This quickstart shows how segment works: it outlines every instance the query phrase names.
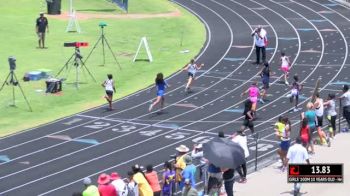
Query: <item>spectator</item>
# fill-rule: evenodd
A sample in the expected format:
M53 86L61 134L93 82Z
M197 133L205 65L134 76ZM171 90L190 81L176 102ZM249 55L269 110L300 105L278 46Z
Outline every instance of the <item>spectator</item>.
M214 164L210 163L209 164L208 171L208 175L209 177L208 182L207 193L209 194L214 191L215 192L219 195L220 195L220 191L222 184L222 179L223 179L221 170L220 168L215 166ZM216 191L213 190L216 189Z
M309 126L308 125L308 119L306 118L305 117L302 121L302 125L300 131L300 137L303 145L307 150L309 146L309 145L311 141L309 140L311 139Z
M186 166L186 164L184 160L184 156L185 156L188 151L189 153L189 149L188 147L184 145L180 145L180 146L176 148L178 155L176 157L175 163L176 177L176 182L177 182L179 186L181 181L182 181L182 177L181 175L183 170Z
M232 169L223 169L222 172L223 170L223 175L224 185L227 196L233 196L233 192L234 176L234 170Z
M350 94L349 87L348 85L344 85L343 88L343 95L339 97L342 101L343 109L343 116L346 120L348 124L348 129L350 129Z
M245 156L245 158L249 157L249 150L247 144L247 137L242 130L239 130L234 136L233 134L232 141L236 143L237 143L243 148ZM236 169L240 176L239 184L240 183L246 183L247 179L246 178L247 172L246 163L245 163L240 166L240 167Z
M318 92L315 95L316 98L314 104L315 113L316 113L317 122L316 126L318 134L320 139L320 143L323 144L328 144L329 140L326 135L322 129L323 124L324 108L324 103L322 98L320 98L320 96Z
M39 41L38 39L39 48L45 48L45 37L46 31L48 34L49 30L48 21L46 17L44 17L44 13L42 11L39 18L37 18L36 23L36 32L38 36Z
M328 94L328 99L325 103L324 101L324 106L326 107L327 115L327 121L328 119L330 126L329 124L329 129L330 137L333 138L335 136L336 132L336 117L337 119L336 105L334 100L335 96L334 94Z
M191 184L191 180L189 179L185 179L184 181L185 185L183 189L182 190L182 196L198 196L198 192L197 191Z
M98 188L94 185L92 183L90 178L88 177L87 177L83 179L83 183L85 187L85 189L82 193L82 196L100 196Z
M266 35L266 30L259 26L258 28L254 29L254 30L251 34L254 38L255 43L256 57L256 62L252 63L255 64L260 64L260 50L262 54L262 63L266 62L266 47L268 43Z
M147 170L145 176L148 182L152 189L153 193L154 196L160 196L161 194L161 190L158 178L157 172L153 171L153 167L152 165L148 165L146 168Z
M199 162L200 179L202 179L204 184L204 189L205 191L208 183L208 172L207 174L208 168L208 163L207 159L204 158L203 151L203 145L201 144L197 144L196 146L195 144L191 153L192 158L198 160Z
M135 164L132 168L134 175L133 174L133 179L138 185L139 195L142 196L153 196L153 192L151 187L147 181L144 175L141 170L139 165Z
M117 196L117 193L113 185L110 184L110 176L107 174L104 173L100 175L98 179L98 184L99 184L98 188L100 195L101 196Z
M118 196L127 196L128 194L128 189L126 183L122 180L120 176L117 172L114 172L110 174L111 180L112 180L111 184L113 185L116 190L116 191L118 194Z
M175 190L175 171L174 171L171 163L169 162L165 162L164 165L163 179L162 196L171 196L174 194Z
M134 173L131 171L130 171L127 173L129 178L128 177L128 181L129 181L127 185L128 189L128 196L139 196L138 184L133 180Z
M308 124L310 132L309 137L310 135L310 142L311 154L312 154L316 153L314 152L313 137L313 133L316 129L316 114L314 110L313 109L313 103L309 102L306 107L307 107L307 111L302 113L301 115L302 119L307 118L308 120Z
M307 151L301 144L301 138L299 137L296 138L296 143L291 147L289 148L286 159L285 160L285 165L286 167L288 163L291 164L306 164L304 163L310 164L308 155ZM298 196L300 191L301 185L301 183L294 183L294 196Z
M185 164L186 162L186 167L184 169L182 173L182 182L180 186L180 190L181 189L183 188L185 179L189 179L191 183L191 186L195 188L196 182L196 167L193 163L192 165L192 157L188 155L185 155L184 158Z

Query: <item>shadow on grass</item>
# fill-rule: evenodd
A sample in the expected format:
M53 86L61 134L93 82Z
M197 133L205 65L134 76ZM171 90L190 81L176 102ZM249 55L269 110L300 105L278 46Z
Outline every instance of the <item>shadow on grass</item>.
M79 9L76 11L83 12L114 12L118 10L116 9Z

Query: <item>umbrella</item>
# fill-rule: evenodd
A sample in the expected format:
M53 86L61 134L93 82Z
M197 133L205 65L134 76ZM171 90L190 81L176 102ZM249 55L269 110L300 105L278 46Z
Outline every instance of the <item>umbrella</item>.
M224 138L215 138L215 139L203 145L203 149L204 157L208 159L210 163L211 163L218 167L223 168L228 168L235 169L246 162L245 158L244 151L240 145L231 141L231 140Z

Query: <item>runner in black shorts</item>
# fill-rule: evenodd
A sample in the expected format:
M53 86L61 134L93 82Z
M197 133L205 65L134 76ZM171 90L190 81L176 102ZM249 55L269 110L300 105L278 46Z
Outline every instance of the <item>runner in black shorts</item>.
M247 127L252 131L250 132L254 133L254 126L253 122L254 118L252 108L252 103L248 98L245 102L245 108L243 114L245 117L243 123L241 127L241 131L244 132L244 131Z
M264 68L260 71L260 75L262 78L263 87L263 91L261 93L260 103L262 103L263 105L266 95L267 91L269 88L269 83L271 72L270 70L269 63L267 62L264 63Z

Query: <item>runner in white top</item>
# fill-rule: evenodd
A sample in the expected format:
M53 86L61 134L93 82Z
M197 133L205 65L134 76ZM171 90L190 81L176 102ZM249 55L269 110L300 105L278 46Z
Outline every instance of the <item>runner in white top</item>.
M328 99L325 103L324 101L324 106L326 107L327 115L327 121L328 119L330 126L329 124L329 129L330 137L333 138L336 132L336 117L337 119L336 105L334 100L335 96L334 94L328 94Z
M284 52L281 52L281 59L280 57L281 65L281 69L284 73L285 84L288 85L289 85L288 79L290 67L291 64L288 56L287 55L286 57Z
M348 124L348 128L350 129L350 94L349 87L348 85L344 85L342 91L343 91L343 95L342 95L338 98L341 99L342 103L341 101L343 108L343 116L346 120Z
M314 107L317 119L317 125L316 123L317 130L320 140L321 144L327 144L329 143L329 139L326 135L322 129L323 124L324 106L323 100L320 96L318 92L315 94L316 99L314 103Z
M196 73L199 69L201 69L202 66L204 66L204 64L198 65L195 63L194 59L191 59L190 63L184 68L185 69L183 70L188 72L188 81L185 88L185 92L188 92L193 81Z
M113 109L112 106L113 95L116 90L115 88L115 84L114 83L112 74L109 74L107 75L108 79L103 82L102 85L105 88L106 94L104 97L107 101L109 104L109 110L112 110Z

